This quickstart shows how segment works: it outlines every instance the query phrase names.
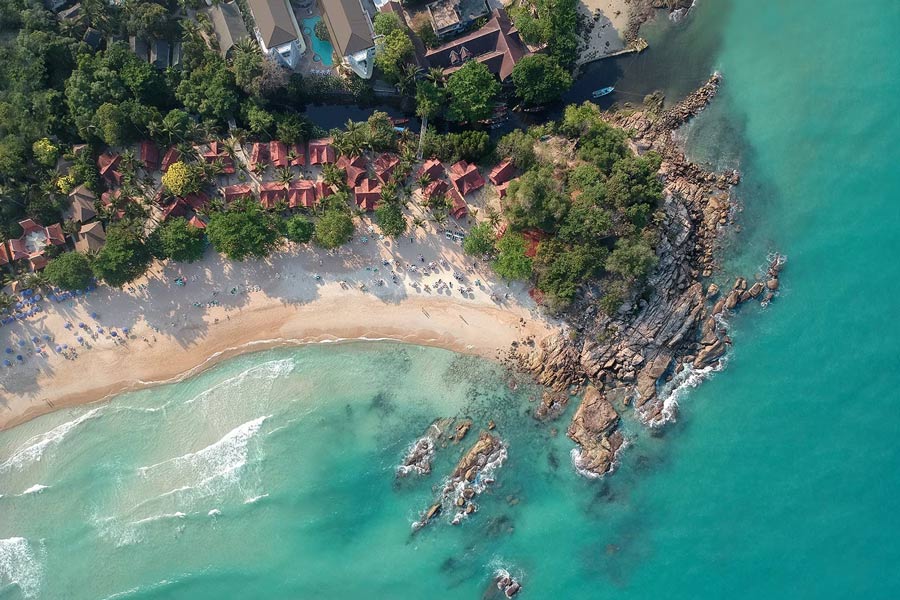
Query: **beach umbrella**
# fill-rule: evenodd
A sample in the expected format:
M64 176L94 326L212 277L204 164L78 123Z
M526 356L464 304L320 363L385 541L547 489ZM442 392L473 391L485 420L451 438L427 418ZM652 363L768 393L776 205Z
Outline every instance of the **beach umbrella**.
M18 344L20 347L24 347L26 344L24 340L20 340L19 339Z
M70 322L66 322L64 325L64 326L66 329L70 329L72 328L72 324Z
M45 341L49 341L51 340L51 336L47 334L46 333L43 337L43 338Z
M83 344L84 341L82 337L80 336L79 336L75 339L81 344Z
M128 327L123 327L125 328L122 328L123 333L127 334L130 331Z
M17 355L16 358L19 361L23 361L24 359L22 355Z
M67 344L62 344L62 348L65 349L69 348L68 347Z
M33 336L32 339L32 340L34 343L38 343L40 340L41 339L37 336Z
M91 315L91 316L93 319L97 319L98 318L98 314L96 312L92 312Z
M57 345L55 349L57 353L62 351L62 347L58 345Z
M84 328L87 326L82 322L80 322L79 325L80 328Z
M102 334L104 331L102 327L98 327L97 330L97 332Z
M113 337L117 337L117 335L118 335L116 331L111 331L110 334Z
M6 353L8 354L12 354L13 352L12 348L7 347L6 349Z
M3 364L8 367L9 367L13 364L8 359L4 359Z

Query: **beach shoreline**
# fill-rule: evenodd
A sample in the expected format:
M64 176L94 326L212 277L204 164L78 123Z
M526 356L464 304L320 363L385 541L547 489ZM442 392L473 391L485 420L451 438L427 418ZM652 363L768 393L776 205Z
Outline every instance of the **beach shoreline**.
M525 284L498 282L487 264L465 257L458 244L434 243L436 236L419 231L413 241L357 238L349 247L329 254L306 247L292 246L266 260L232 263L209 250L203 260L192 264L156 263L147 275L122 291L103 287L92 293L63 303L49 304L37 318L0 331L5 346L28 355L21 363L0 371L0 430L8 429L54 410L101 401L126 392L184 380L237 355L274 348L319 343L382 340L437 347L494 360L503 359L514 341L545 338L560 327L538 313ZM31 345L31 340L48 335L51 340Z

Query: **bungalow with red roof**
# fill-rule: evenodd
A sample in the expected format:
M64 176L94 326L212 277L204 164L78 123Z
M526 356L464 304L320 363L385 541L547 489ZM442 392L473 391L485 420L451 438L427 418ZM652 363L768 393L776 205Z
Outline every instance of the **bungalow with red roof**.
M332 138L323 138L321 139L311 140L308 145L309 153L309 165L326 164L331 164L335 162L336 158L336 153L332 145Z
M5 266L11 262L11 257L10 252L5 241L1 241L0 244L0 266Z
M509 181L513 176L515 172L515 168L510 159L506 159L494 167L489 174L489 179L491 183L497 186Z
M269 144L269 151L270 159L274 167L279 168L288 167L287 146L282 142L272 140Z
M103 153L98 157L97 162L99 173L110 185L121 185L122 178L122 174L117 170L121 159L120 155L112 153Z
M205 162L212 164L218 162L222 165L223 169L222 173L227 174L231 174L235 173L235 168L233 159L221 144L217 141L213 141L209 143L209 149L203 155Z
M289 154L293 154L293 158L290 161L290 165L299 167L306 165L306 154L304 149L301 144L292 144L290 148Z
M331 186L325 183L324 180L317 180L315 183L318 199L320 200L334 194L334 191Z
M530 258L534 258L536 255L539 243L549 236L544 232L537 229L529 229L522 231L522 235L525 240L527 245L525 255Z
M397 155L389 153L382 153L377 157L373 163L373 165L376 176L382 183L386 183L392 176L394 171L401 161Z
M267 209L272 209L278 201L287 201L287 190L285 184L275 181L271 182L267 182L259 184L259 200L263 207Z
M424 188L423 193L426 200L430 202L433 199L438 196L446 196L450 188L448 183L443 179L437 179L432 181Z
M250 184L234 184L236 185L224 186L221 191L223 198L226 204L230 203L241 198L252 197L253 193Z
M443 176L445 172L445 170L441 162L435 158L431 158L423 163L416 176L421 177L426 174L427 174L432 182Z
M316 189L316 183L312 181L300 179L291 182L287 191L287 198L289 207L293 209L298 208L314 209L318 200Z
M166 172L172 164L179 161L181 157L180 151L174 146L173 146L168 149L163 157L160 168L162 172Z
M481 188L485 185L485 181L474 164L469 164L464 160L460 160L449 168L449 176L456 189L464 196L476 190Z
M266 143L256 142L252 144L249 162L251 169L255 169L258 164L262 164L268 162L269 147Z
M375 210L380 199L381 191L381 186L377 179L367 178L362 181L360 185L354 188L354 199L358 207L368 212Z
M140 143L139 150L139 154L140 160L143 164L146 171L155 171L160 167L159 162L160 158L159 154L159 150L155 143L149 140L144 140Z
M450 189L448 196L447 196L451 203L450 214L457 219L464 219L468 214L468 210L466 202L456 189Z
M336 162L336 166L344 170L346 174L347 185L352 188L358 186L367 174L367 161L361 156L358 155L351 158L342 155Z
M196 215L195 215L189 220L189 224L199 229L205 229L207 225L205 221L204 221Z
M170 218L180 217L184 217L191 213L190 206L181 198L176 198L175 200L163 208L163 220L166 220Z

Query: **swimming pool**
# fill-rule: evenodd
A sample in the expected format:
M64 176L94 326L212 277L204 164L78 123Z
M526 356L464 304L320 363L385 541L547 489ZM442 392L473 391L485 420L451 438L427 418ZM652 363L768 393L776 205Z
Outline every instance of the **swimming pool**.
M329 67L333 66L333 48L330 42L320 40L315 33L315 26L321 20L320 16L307 18L302 20L303 33L309 37L314 55L314 61L325 67ZM315 61L316 55L320 60Z

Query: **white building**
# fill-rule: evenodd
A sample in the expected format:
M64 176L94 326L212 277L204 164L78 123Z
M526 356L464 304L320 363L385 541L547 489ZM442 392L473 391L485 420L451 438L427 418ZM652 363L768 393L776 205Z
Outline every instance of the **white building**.
M319 0L323 18L328 28L333 47L344 63L361 78L368 79L372 77L376 48L372 23L368 13L363 7L360 0Z
M296 67L302 54L306 49L296 18L287 0L248 0L248 4L255 23L255 35L264 53L292 69Z

